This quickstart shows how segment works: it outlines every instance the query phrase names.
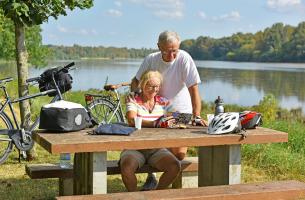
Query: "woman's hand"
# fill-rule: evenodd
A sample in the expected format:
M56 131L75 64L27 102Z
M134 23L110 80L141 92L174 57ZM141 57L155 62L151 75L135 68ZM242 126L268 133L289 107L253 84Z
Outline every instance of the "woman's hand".
M171 116L168 117L162 116L161 117L157 119L154 123L156 125L153 127L160 128L165 128L172 127L175 123L175 119Z

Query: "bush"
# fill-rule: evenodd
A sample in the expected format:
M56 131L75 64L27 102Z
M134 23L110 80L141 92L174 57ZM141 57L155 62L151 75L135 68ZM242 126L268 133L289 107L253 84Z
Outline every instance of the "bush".
M268 94L260 101L258 106L256 108L255 106L255 111L262 113L264 120L268 121L272 121L276 119L276 115L278 108L278 103L273 94Z

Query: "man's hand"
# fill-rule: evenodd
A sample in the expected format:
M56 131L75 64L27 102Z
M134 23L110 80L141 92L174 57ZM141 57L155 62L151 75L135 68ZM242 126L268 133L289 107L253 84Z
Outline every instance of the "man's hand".
M200 117L201 116L196 116L192 121L192 125L195 126L203 126L207 127L207 122Z
M135 97L139 95L140 91L133 91L135 92L130 92L127 96L126 98L127 102L136 102Z

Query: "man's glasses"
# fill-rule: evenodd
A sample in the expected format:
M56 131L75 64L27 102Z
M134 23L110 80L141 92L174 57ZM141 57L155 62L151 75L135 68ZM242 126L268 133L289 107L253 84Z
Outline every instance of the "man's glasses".
M179 51L179 49L171 49L173 50L169 50L163 51L161 49L161 53L164 55L170 55L171 54L176 55Z

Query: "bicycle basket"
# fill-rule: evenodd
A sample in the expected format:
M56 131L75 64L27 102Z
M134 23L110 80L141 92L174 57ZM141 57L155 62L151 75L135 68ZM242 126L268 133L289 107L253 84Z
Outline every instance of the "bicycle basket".
M40 79L38 82L39 84L39 88L41 92L46 91L52 89L56 89L56 87L52 79L52 74L54 74L54 78L57 85L59 89L62 94L68 91L72 88L72 84L73 80L71 75L69 73L62 71L60 71L61 67L56 67L58 68L52 68L45 71L40 75ZM52 92L54 93L49 93L48 96L55 96L56 94L56 92Z

